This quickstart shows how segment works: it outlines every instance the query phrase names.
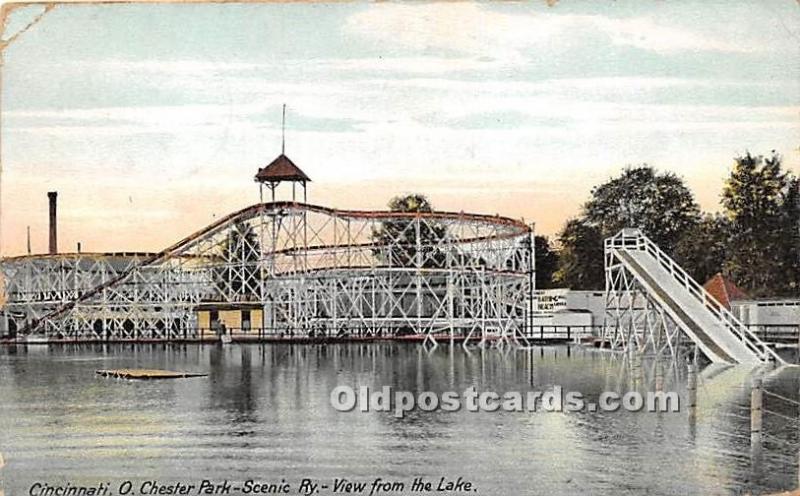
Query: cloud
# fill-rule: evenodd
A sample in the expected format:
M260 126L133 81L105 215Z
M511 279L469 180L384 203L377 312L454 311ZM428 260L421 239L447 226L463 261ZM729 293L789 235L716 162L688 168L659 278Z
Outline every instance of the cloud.
M589 27L594 27L609 37L612 43L616 45L629 46L664 54L692 51L747 53L753 50L753 46L747 46L716 39L686 30L662 25L648 18L613 19L597 16L578 18Z
M381 3L372 5L364 11L354 14L348 20L344 28L350 33L385 43L400 44L408 48L426 52L441 50L455 55L464 54L516 63L526 60L526 53L535 50L553 50L567 46L576 38L602 37L615 45L626 46L664 54L670 54L689 51L732 52L744 53L752 51L752 46L714 38L680 28L661 24L649 18L613 18L596 15L576 15L539 12L506 14L476 3L466 2L453 3L439 2L422 4Z
M800 109L793 105L754 105L676 104L659 102L655 92L694 94L727 88L764 91L782 87L780 83L747 83L669 78L611 78L553 79L534 82L500 81L465 81L431 78L395 79L364 79L353 81L323 81L299 85L280 82L266 82L254 77L230 77L226 83L238 98L210 104L110 107L62 109L13 110L2 112L6 131L77 134L82 132L103 134L152 132L180 134L211 133L224 129L230 131L244 128L274 130L279 127L279 109L282 102L289 101L289 130L306 132L360 132L375 127L494 128L557 127L566 131L581 123L608 123L618 128L621 122L646 123L655 128L671 129L679 123L715 123L722 128L748 123L783 123L796 121ZM186 81L178 74L161 74L158 84L163 87L173 84L191 90L206 91L212 78Z
M540 19L529 16L514 16L495 13L468 2L458 3L437 2L426 4L376 4L349 17L344 27L347 32L367 38L424 52L443 50L453 55L469 54L490 60L499 59L509 62L525 60L519 49L537 42L544 42L562 30L559 22L544 22Z

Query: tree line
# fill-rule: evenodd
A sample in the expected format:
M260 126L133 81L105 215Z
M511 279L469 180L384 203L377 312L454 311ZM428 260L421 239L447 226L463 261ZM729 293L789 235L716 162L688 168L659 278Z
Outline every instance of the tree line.
M578 216L567 221L554 240L536 235L537 288L566 287L577 289L604 289L603 240L615 234L624 227L637 227L655 242L701 284L718 272L728 277L753 297L800 296L800 178L783 168L780 154L773 151L768 157L749 154L735 157L733 168L721 192L720 213L701 212L692 192L681 178L670 172L659 171L648 165L626 167L620 175L592 189L589 200L584 203Z

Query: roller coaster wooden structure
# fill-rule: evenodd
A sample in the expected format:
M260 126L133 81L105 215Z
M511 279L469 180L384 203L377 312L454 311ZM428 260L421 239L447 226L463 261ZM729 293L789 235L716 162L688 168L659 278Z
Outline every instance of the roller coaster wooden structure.
M214 304L243 305L262 309L261 335L307 335L310 330L323 329L330 333L365 332L391 335L448 336L504 343L518 342L529 319L534 270L532 229L522 222L497 216L442 212L401 212L339 210L297 202L259 203L230 214L157 253L109 254L68 254L12 257L1 260L7 312L14 317L17 337L53 341L191 340L197 338L197 308Z

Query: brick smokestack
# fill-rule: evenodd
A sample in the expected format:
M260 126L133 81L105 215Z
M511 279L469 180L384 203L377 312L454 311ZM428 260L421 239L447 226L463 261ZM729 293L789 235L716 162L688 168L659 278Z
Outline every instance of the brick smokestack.
M57 243L57 192L48 192L49 206L49 254L55 254L58 252Z

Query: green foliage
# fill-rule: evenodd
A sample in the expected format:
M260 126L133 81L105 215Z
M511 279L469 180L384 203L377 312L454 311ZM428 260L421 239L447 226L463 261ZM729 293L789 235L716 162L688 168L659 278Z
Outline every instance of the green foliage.
M426 196L422 194L409 194L404 196L396 196L391 199L388 204L389 210L393 212L433 212L433 206Z
M584 206L584 217L588 223L598 228L604 237L612 236L624 227L637 227L668 253L672 253L682 236L699 222L700 212L693 195L681 178L670 172L660 173L648 165L633 167L627 167L619 177L614 178L592 190L592 197Z
M726 256L730 231L730 224L726 217L719 214L705 214L698 224L688 230L678 243L676 247L674 257L677 263L687 271L694 279L702 284L719 272L723 272Z
M785 197L783 213L783 220L782 224L785 237L783 245L789 265L787 275L787 283L783 293L796 297L800 297L800 177L794 176L789 179L788 183L788 191Z
M558 268L558 255L554 250L547 236L540 235L536 235L535 240L534 253L536 266L535 287L538 289L546 289L554 287L553 282L553 278L555 273Z
M731 225L731 234L728 241L729 251L725 265L725 270L735 282L755 297L800 295L800 270L798 234L800 215L797 198L797 179L783 169L780 155L774 153L768 158L748 154L736 158L733 170L724 187L722 198L722 205Z
M373 230L372 235L373 241L380 246L391 246L391 250L388 254L379 248L374 249L374 253L381 259L381 263L402 267L416 267L418 252L421 259L421 266L426 268L437 267L445 267L446 257L439 246L440 240L445 236L445 227L431 219L420 221L417 231L417 222L414 218L385 220L378 229ZM403 213L432 212L433 208L427 197L421 194L412 194L392 198L388 205L390 211Z
M783 197L787 192L789 177L782 169L780 156L776 154L766 160L761 156L752 156L749 152L744 156L736 157L734 167L724 187L722 197L722 204L727 214L738 228L755 229L765 221L778 221L783 208Z
M593 188L590 200L584 204L582 215L577 219L570 220L559 235L561 249L559 265L555 278L557 283L575 289L600 289L604 287L603 240L615 234L624 227L635 227L640 229L667 252L672 253L683 235L696 227L700 219L700 212L692 193L680 178L671 173L660 173L648 165L624 168L621 175Z
M554 281L557 285L574 289L604 289L603 237L598 227L591 224L583 218L569 220L558 236L561 247L559 258L558 268L554 276Z

